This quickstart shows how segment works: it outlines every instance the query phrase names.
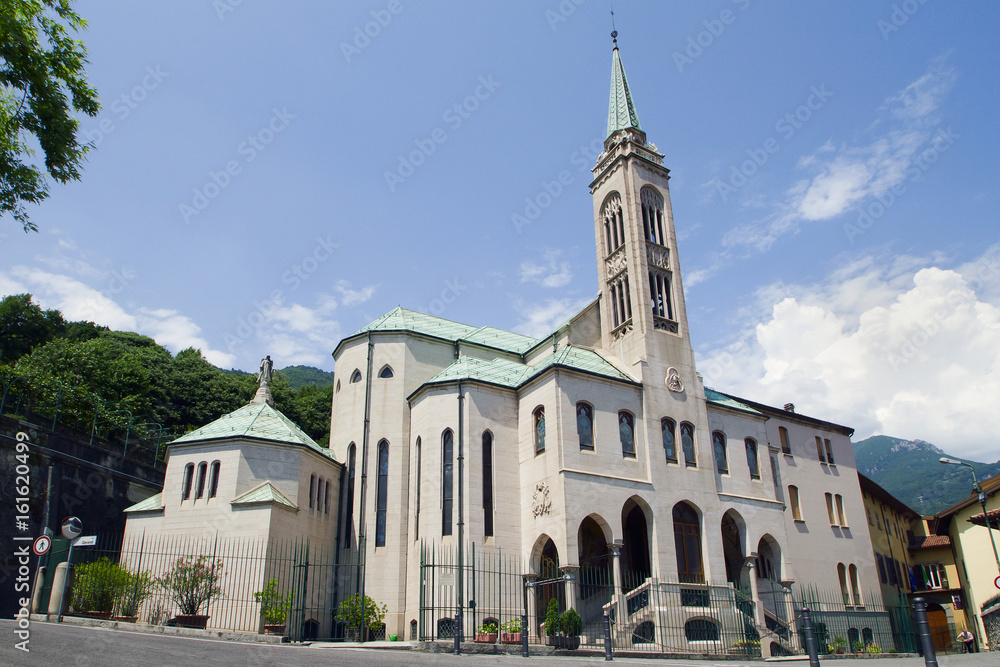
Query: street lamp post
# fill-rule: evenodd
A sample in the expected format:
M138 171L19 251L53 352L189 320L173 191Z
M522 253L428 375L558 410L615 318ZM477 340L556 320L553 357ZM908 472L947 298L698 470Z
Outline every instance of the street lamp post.
M974 489L978 496L978 500L983 509L985 526L986 526L990 539L998 569L998 573L1000 573L1000 555L998 555L997 547L993 535L993 531L986 506L987 495L980 484L976 475L974 467L968 463L946 457L940 457L939 462L943 464L960 465L968 467L972 472L974 483Z

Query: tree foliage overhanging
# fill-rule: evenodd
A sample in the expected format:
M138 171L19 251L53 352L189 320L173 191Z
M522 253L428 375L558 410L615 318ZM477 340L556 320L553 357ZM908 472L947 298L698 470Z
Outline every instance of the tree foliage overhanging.
M58 422L87 432L95 425L102 434L126 428L131 419L132 433L155 438L161 433L175 437L204 425L246 404L256 391L257 383L255 374L223 371L206 361L199 350L188 348L173 356L153 339L136 333L110 330L90 322L66 322L58 310L42 310L27 293L0 299L0 392L5 393L3 410L8 413L17 408L53 419L58 405ZM328 445L332 386L305 385L294 390L280 370L273 375L271 390L277 408L321 445Z
M51 178L61 183L79 179L79 169L89 147L77 140L78 120L73 116L76 111L94 117L100 109L97 92L85 79L86 49L72 34L85 28L87 23L73 11L70 0L4 0L0 5L0 215L8 213L27 230L37 231L36 225L30 221L25 204L37 204L48 196L45 174L32 160L34 144L39 146L44 154L44 169Z

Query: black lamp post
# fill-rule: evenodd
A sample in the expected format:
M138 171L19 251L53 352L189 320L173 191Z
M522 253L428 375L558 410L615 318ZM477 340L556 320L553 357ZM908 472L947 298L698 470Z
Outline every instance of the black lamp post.
M993 535L993 531L986 506L987 495L980 484L976 475L974 467L968 463L946 457L940 457L939 462L943 464L960 465L968 467L972 472L974 483L974 489L978 496L978 500L983 509L985 525L989 535L998 569L998 573L1000 573L1000 555L998 555L997 547Z

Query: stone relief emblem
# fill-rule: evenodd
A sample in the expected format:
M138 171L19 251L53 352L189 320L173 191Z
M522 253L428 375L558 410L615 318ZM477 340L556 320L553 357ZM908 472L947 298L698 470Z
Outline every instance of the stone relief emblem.
M544 482L536 484L533 496L532 511L536 518L550 512L551 504L551 500L549 494L549 488Z
M671 392L680 393L684 391L684 386L679 376L677 369L671 366L668 370L666 380L666 385Z
M614 277L626 269L626 260L624 250L620 250L607 259L607 274L609 278Z
M663 269L669 269L669 250L657 246L647 245L647 260L649 265L655 267Z

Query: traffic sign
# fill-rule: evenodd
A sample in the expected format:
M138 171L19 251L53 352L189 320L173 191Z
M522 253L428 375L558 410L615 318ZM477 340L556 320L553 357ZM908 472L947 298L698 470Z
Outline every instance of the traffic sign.
M78 537L82 534L83 526L82 522L78 517L72 516L64 519L61 526L62 535L67 539L72 540Z
M96 545L96 534L91 536L85 536L77 538L73 543L73 546L78 547L88 546L92 546Z
M999 576L994 580L994 584L997 589L1000 589L1000 576Z
M51 546L51 540L48 536L44 535L37 538L36 539L33 544L33 551L35 555L41 556L48 552Z

